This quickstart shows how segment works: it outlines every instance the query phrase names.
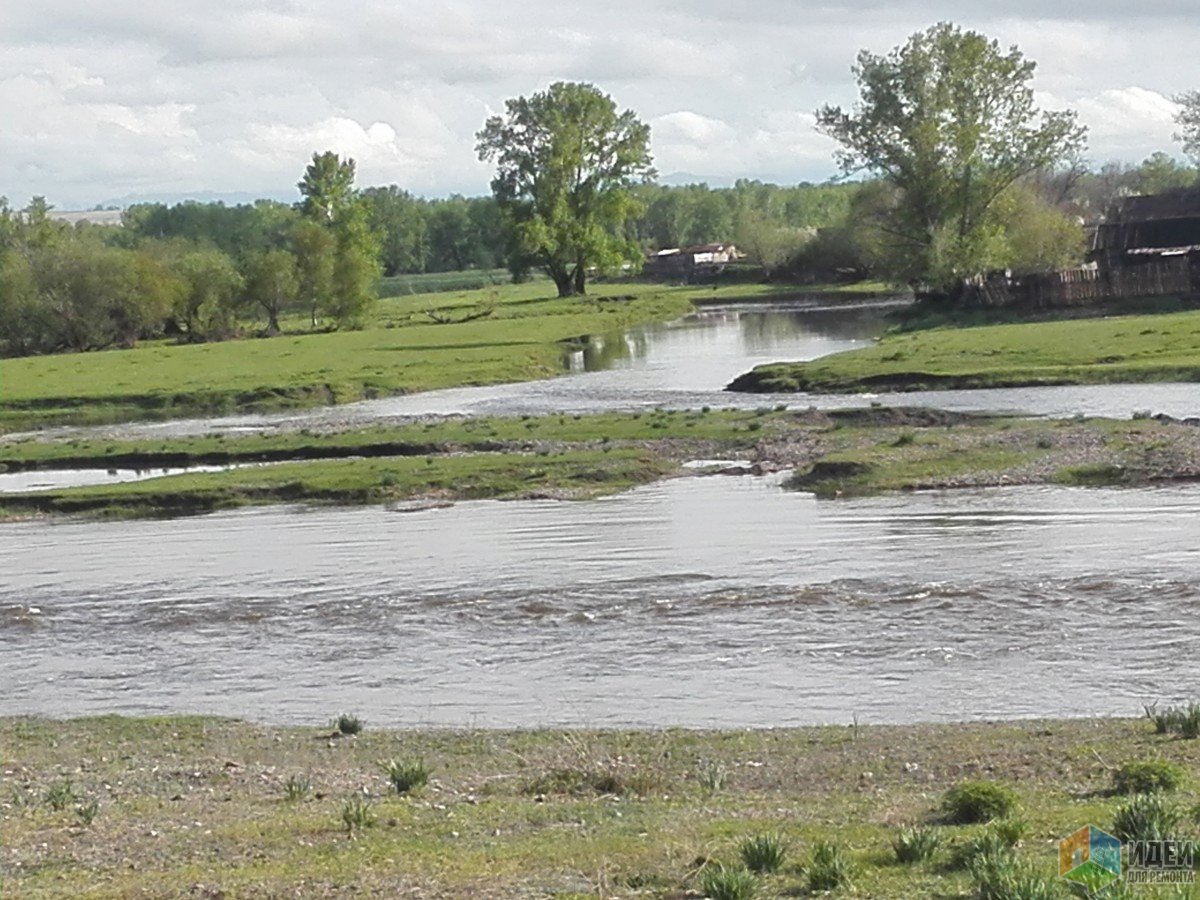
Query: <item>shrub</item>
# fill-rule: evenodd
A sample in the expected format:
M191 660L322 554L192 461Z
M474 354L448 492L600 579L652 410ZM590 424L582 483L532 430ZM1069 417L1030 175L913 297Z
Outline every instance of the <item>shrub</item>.
M701 874L700 888L707 900L747 900L757 895L759 885L755 876L746 870L722 864L705 867Z
M973 824L1006 817L1016 810L1017 803L1015 794L1005 786L993 782L981 781L967 781L954 786L944 794L942 808L948 821L954 824Z
M1144 794L1159 791L1169 792L1178 789L1185 779L1185 773L1182 767L1175 763L1164 760L1144 760L1128 762L1119 768L1113 775L1115 793L1126 794Z
M809 890L814 892L832 890L851 886L851 868L848 860L841 849L836 845L828 842L819 842L814 849L812 859L805 871Z
M770 873L778 871L782 866L786 856L786 847L782 839L776 835L761 835L744 839L739 846L739 855L748 870L758 873Z
M299 776L293 775L284 783L284 790L286 799L290 801L297 801L306 797L311 790L311 781L305 776L301 775Z
M359 734L362 730L363 724L356 715L344 714L340 714L336 721L336 728L339 733L345 735L354 735Z
M392 785L399 794L407 793L428 784L429 771L422 760L412 761L393 759L383 763L384 770Z
M933 857L941 843L941 834L937 829L928 827L914 827L901 829L893 839L892 844L897 860L902 863L914 863L928 860Z
M357 830L362 830L374 824L374 817L369 799L361 795L356 794L348 798L343 804L341 811L341 818L348 832L352 834Z
M1115 814L1112 832L1120 841L1154 841L1172 838L1182 817L1180 808L1159 793L1138 795L1118 808Z

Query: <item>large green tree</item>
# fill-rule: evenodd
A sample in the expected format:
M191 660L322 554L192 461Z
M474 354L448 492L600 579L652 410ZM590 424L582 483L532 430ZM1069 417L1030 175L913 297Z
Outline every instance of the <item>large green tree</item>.
M303 196L302 210L307 216L331 224L338 214L354 197L355 161L349 158L342 160L333 150L315 154L297 186Z
M326 231L324 238L310 227L300 227L293 231L293 247L296 257L297 288L309 306L313 325L317 324L319 314L325 313L339 326L360 327L374 300L373 287L380 274L380 243L369 223L369 207L354 188L355 161L348 158L343 160L331 151L315 154L298 186L305 197L300 209L309 225Z
M613 267L638 253L636 245L625 237L624 225L635 209L630 187L653 176L649 146L649 128L630 110L619 112L613 99L591 84L558 82L542 92L506 101L506 115L490 117L477 135L477 152L482 161L496 161L497 171L491 188L510 221L516 238L514 251L541 266L554 281L561 297L585 293L587 269Z
M853 69L861 99L850 112L830 105L817 111L818 129L840 143L839 161L846 172L866 171L877 174L898 188L897 202L881 223L903 262L896 276L941 291L949 289L958 278L978 273L992 265L997 238L993 206L1010 187L1032 172L1053 167L1082 153L1086 135L1072 111L1044 112L1036 108L1031 82L1036 67L1014 47L1006 51L984 36L944 22L914 36L882 57L862 50Z

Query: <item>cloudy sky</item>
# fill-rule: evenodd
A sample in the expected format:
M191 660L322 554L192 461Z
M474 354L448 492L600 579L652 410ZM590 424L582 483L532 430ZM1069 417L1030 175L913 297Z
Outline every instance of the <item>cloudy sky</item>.
M490 172L473 155L473 134L507 97L533 92L558 79L593 81L651 124L656 166L664 176L687 174L722 184L740 176L778 181L822 180L834 174L830 142L812 130L812 111L823 102L849 104L856 96L849 69L860 48L882 53L938 20L950 20L1019 47L1039 64L1036 86L1044 107L1074 107L1090 130L1092 160L1139 160L1158 149L1174 152L1171 94L1200 86L1200 17L1181 2L1096 0L913 2L909 0L757 0L745 6L714 0L614 0L584 4L551 0L3 0L0 4L0 192L21 206L34 193L67 210L134 196L180 197L206 192L288 197L313 150L333 149L358 159L361 185L393 183L427 196L485 193Z

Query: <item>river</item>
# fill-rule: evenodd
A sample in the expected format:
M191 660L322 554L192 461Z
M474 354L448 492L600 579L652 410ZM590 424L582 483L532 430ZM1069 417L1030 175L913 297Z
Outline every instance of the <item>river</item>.
M1200 486L1142 489L1015 488L925 493L831 502L781 489L778 477L674 479L594 502L474 502L432 510L270 508L159 522L40 521L0 524L0 714L211 712L271 722L324 724L342 710L380 726L771 726L826 722L893 722L1138 713L1143 702L1184 700L1200 694L1191 654L1200 630ZM616 347L595 345L575 360L579 374L533 385L440 392L300 415L303 421L441 413L598 408L611 396L631 405L689 405L694 397L761 406L773 399L719 394L722 384L757 360L817 355L867 340L881 325L877 314L725 310L673 325L641 329ZM1195 386L1107 387L1089 393L1103 411L1199 413ZM296 415L154 428L263 427L295 420ZM984 409L1043 393L959 392ZM1040 411L1063 415L1077 408L1067 391Z

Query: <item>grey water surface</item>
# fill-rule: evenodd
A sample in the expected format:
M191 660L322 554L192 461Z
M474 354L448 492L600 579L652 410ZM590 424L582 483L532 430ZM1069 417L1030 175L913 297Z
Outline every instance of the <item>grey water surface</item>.
M770 726L820 722L888 722L1138 713L1142 702L1179 700L1200 694L1194 651L1200 633L1200 486L1118 490L1037 487L921 493L833 502L783 490L779 478L695 477L672 480L593 502L471 502L441 510L262 508L172 521L38 521L0 524L0 714L211 712L279 722L323 722L344 709L378 725ZM357 424L414 416L702 406L920 404L949 408L1126 415L1138 410L1200 416L1200 392L1195 385L1131 385L840 397L737 395L720 390L731 378L762 361L818 357L869 342L884 327L883 308L820 310L727 308L593 342L568 361L575 374L537 383L449 390L299 413L92 429L129 436Z

